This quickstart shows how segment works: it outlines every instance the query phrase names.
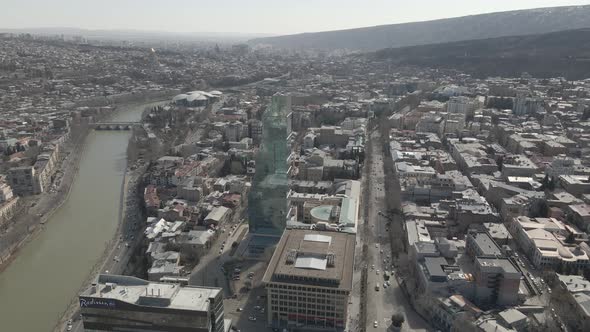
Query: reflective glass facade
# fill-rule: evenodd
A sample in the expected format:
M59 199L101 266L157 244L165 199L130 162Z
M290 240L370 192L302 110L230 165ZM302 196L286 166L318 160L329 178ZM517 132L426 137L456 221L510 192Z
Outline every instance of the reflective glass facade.
M250 232L257 234L280 235L285 227L287 208L287 202L286 197L288 189L287 174L288 167L287 160L290 152L287 141L289 129L287 117L291 109L291 96L275 95L263 116L263 130L260 148L256 158L256 169L249 198L249 220Z

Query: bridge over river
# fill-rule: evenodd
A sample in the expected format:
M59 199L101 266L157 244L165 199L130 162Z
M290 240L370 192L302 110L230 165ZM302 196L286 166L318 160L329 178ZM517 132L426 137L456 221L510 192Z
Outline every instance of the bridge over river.
M142 126L140 122L94 122L89 124L90 127L96 130L130 130L134 127Z

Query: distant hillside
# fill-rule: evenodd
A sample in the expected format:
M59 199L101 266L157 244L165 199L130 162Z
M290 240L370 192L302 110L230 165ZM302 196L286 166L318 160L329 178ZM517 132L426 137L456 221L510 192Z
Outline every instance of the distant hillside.
M400 65L412 65L439 68L452 68L467 72L479 77L496 76L518 76L523 72L527 72L536 77L553 77L562 76L572 79L581 79L590 78L590 28L535 35L506 37L439 44L427 45L382 50L366 55L372 58L381 60L389 59L394 63Z
M590 28L590 5L585 6L576 6L545 8L495 13L420 22L386 25L354 29L291 35L253 39L248 42L252 44L266 44L281 48L300 49L306 48L328 50L332 49L375 50L392 47L400 47L467 40L471 40L506 36L527 35L585 28Z
M31 28L9 29L0 27L0 32L17 34L24 33L28 33L33 35L52 36L58 35L71 36L82 36L89 39L106 40L148 41L154 40L161 41L161 40L174 42L179 41L203 41L242 42L255 37L266 37L270 34L240 33L242 32L174 32L150 30L116 30L100 29L96 30L88 29L64 27Z

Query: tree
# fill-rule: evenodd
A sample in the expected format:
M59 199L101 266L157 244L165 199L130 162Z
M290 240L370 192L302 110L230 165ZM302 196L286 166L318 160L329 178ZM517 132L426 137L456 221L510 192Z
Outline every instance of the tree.
M570 232L566 238L565 241L566 243L573 244L576 242L576 239L574 234Z
M547 217L549 213L549 207L546 200L542 200L540 203L539 210L539 216L542 217Z
M547 173L541 182L542 186L541 184L540 190L547 190L552 191L555 189L556 185L556 181L554 177L550 177Z
M394 313L391 318L391 325L397 328L401 328L401 327L405 321L405 319L403 315L399 313Z
M552 177L554 176L550 177L550 180L548 184L548 190L552 191L555 190L556 185L556 181L554 177Z
M530 212L530 217L536 218L539 217L547 217L549 213L549 207L547 202L545 199L541 199L536 202Z

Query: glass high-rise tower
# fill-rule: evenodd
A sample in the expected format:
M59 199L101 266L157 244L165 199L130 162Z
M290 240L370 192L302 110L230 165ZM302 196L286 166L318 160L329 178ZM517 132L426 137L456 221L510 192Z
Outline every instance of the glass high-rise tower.
M251 233L263 235L281 235L285 227L286 220L288 183L287 178L288 165L287 160L290 153L287 140L289 133L288 116L291 111L291 96L274 95L270 105L263 114L263 127L262 138L259 151L256 158L256 169L249 197L249 225Z

